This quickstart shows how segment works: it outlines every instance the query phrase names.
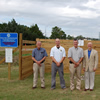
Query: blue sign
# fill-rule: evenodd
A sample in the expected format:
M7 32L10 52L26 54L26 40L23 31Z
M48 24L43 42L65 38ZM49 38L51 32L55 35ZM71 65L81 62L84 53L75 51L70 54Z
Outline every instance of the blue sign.
M0 47L18 47L18 34L16 33L0 33Z

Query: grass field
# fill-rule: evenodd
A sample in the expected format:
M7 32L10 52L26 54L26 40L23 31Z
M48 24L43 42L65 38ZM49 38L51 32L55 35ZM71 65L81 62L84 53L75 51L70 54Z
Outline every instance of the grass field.
M44 90L40 88L40 83L41 85L40 78L38 80L38 88L33 90L32 91L33 76L34 75L32 75L26 79L24 80L19 80L18 77L19 77L18 74L18 66L12 66L11 79L12 80L8 80L8 71L7 64L1 64L0 67L0 100L100 100L100 75L96 75L95 84L95 86L94 91L90 92L90 91L85 92L83 91L74 90L73 92L70 91L69 84L69 74L65 74L64 76L66 83L67 88L66 90L62 90L60 86L60 84L58 75L57 73L56 82L56 89L54 90L50 90L51 82L51 73L45 73L45 77L46 89ZM82 81L82 89L84 89L84 81Z

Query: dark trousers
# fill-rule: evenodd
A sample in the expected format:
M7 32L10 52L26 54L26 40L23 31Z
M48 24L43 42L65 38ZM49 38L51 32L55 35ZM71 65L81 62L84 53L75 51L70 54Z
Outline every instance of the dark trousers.
M60 82L61 88L65 88L66 86L65 85L65 81L63 75L64 75L63 70L63 62L58 68L54 62L52 62L52 75L51 88L55 88L56 86L56 79L55 81L57 70L60 78Z

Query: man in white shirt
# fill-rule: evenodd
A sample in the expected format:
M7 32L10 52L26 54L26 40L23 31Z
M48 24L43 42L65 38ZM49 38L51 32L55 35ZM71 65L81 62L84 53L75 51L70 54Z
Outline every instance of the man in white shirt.
M66 89L64 77L63 79L64 72L63 74L63 62L66 56L65 49L61 46L60 45L60 40L57 38L55 42L56 44L57 45L52 48L51 49L50 56L52 60L52 77L51 88L52 90L56 88L56 80L55 79L57 71L58 71L60 77L60 81L61 87L62 89Z

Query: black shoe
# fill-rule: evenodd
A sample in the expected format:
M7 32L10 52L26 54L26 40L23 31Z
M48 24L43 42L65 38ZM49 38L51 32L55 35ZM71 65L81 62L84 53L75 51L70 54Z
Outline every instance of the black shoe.
M84 91L90 90L88 89L84 89Z
M40 88L45 89L45 87L42 87Z
M32 89L38 88L36 87L32 87Z
M65 90L67 88L65 87L61 89Z

